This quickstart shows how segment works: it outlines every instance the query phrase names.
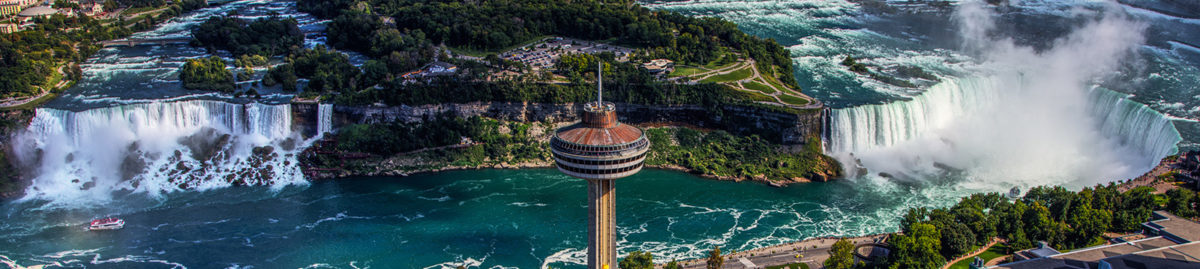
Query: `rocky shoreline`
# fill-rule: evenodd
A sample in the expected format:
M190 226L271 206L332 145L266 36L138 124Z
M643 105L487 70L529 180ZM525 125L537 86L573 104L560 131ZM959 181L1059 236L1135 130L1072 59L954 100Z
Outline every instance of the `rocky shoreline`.
M378 161L379 166L372 171L364 172L356 172L345 169L340 169L336 171L324 171L309 180L336 180L344 178L359 177L395 176L404 177L418 174L462 170L497 169L519 169L552 168L556 166L549 160L516 163L512 164L506 163L471 165L445 165L441 166L426 163L422 164L409 163L391 167L386 163L390 161L395 163L395 157ZM791 184L800 183L809 183L814 181L802 178L795 178L787 180L772 180L764 176L758 176L749 178L696 173L696 170L676 165L646 165L645 168L659 169L683 172L707 179L740 182L748 181L760 183L775 187L785 187Z

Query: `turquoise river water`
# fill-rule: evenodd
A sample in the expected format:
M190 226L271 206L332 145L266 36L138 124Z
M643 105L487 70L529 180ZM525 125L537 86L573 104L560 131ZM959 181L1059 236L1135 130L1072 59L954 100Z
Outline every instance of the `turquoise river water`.
M1197 146L1200 99L1200 6L1180 1L1015 1L1007 8L953 8L939 11L901 1L887 1L892 10L845 0L658 0L640 2L651 9L730 19L751 35L774 38L791 52L800 87L830 106L825 149L856 173L846 179L776 188L756 183L715 181L677 172L650 169L616 183L620 253L651 251L659 261L701 257L711 247L740 250L822 236L854 236L895 231L906 208L945 206L970 193L1052 184L1073 188L1125 179L1145 172L1164 156ZM38 111L31 125L8 145L31 178L24 197L0 202L0 268L40 265L71 268L451 268L583 268L586 218L584 183L551 169L458 171L393 178L359 178L312 182L302 177L295 155L312 141L297 134L291 118L290 93L266 90L261 101L179 88L177 69L188 59L207 56L205 50L181 45L103 49L83 65L84 80ZM323 43L324 21L296 11L292 1L238 0L190 13L135 36L144 38L188 36L190 27L210 17L237 11L235 16L252 20L273 14L295 18L308 33L306 47ZM837 64L851 55L877 72L912 81L919 87L908 88L882 83ZM83 232L83 223L108 214L126 219L126 229L109 232ZM913 79L899 71L917 67L938 79ZM321 106L318 129L328 130L329 105ZM232 187L226 178L246 175L251 187ZM263 160L250 153L271 145L274 158ZM1008 46L964 47L971 40ZM361 63L364 57L352 54L352 62Z

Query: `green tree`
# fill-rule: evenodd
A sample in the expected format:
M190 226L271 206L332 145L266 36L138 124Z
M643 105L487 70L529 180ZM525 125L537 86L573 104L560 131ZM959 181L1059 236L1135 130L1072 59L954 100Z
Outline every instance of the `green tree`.
M217 56L212 56L208 58L196 59L188 59L181 69L180 74L180 78L185 88L197 90L209 90L227 92L232 92L234 89L234 76L232 72L226 68L226 64L224 60Z
M911 232L901 235L897 235L890 243L894 252L889 256L890 264L889 268L933 269L938 267L946 261L940 253L941 245L939 241L941 237L940 233L935 226L925 223L912 224Z
M635 251L630 253L623 259L619 263L619 268L626 269L654 269L653 257L650 252Z
M722 269L724 261L724 257L722 256L721 251L719 246L714 246L713 250L709 252L706 263L706 269Z
M832 247L829 251L830 257L824 263L825 268L839 269L850 269L854 268L856 264L853 252L854 250L854 244L845 239L840 239L834 243Z
M1177 188L1166 191L1167 203L1166 210L1181 217L1187 218L1196 217L1197 215L1196 205L1200 200L1197 196L1196 192L1187 189Z
M949 223L942 223L939 229L941 235L942 253L944 257L953 257L968 253L975 244L975 235L968 226L962 223L954 222Z
M1071 246L1075 248L1084 247L1089 245L1104 232L1108 231L1112 216L1111 212L1103 210L1097 210L1092 208L1092 202L1093 196L1091 190L1085 189L1077 195L1071 206L1065 222L1071 227Z

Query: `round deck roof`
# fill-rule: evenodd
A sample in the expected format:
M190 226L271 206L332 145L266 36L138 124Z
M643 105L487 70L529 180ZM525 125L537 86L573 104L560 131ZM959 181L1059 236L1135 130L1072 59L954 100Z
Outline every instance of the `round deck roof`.
M555 136L562 141L580 145L601 146L607 146L627 144L637 141L643 134L642 130L630 125L622 124L618 124L611 128L599 128L589 127L584 124L577 124L560 129Z
M27 17L48 16L57 13L56 9L46 6L34 6L36 7L31 7L21 11L18 15L23 17Z

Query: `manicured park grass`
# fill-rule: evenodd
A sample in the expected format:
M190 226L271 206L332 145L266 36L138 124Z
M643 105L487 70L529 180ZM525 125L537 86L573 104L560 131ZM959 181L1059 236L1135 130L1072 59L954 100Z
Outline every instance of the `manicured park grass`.
M702 66L705 68L713 70L721 69L730 67L734 65L742 63L739 61L735 61L723 64L722 63L721 65L719 61L714 61Z
M789 92L793 92L790 88L786 87L774 77L765 75L762 75L761 78L769 84L775 87L784 91L785 93Z
M808 265L804 263L794 263L790 264L773 266L768 266L764 268L768 269L785 269L783 268L792 269L809 269Z
M725 74L715 75L700 81L707 83L717 83L737 81L748 78L752 75L752 70L748 68L743 68Z
M998 257L1004 256L1007 248L1008 247L1001 244L997 244L977 256L984 260L985 262ZM975 258L968 258L954 264L949 268L954 269L968 269L970 264Z
M761 93L755 92L745 92L751 95L750 100L755 101L760 101L775 102L775 99L772 97Z
M758 82L752 81L741 84L746 88L752 90L761 92L767 94L775 94L776 90L768 86Z
M778 95L779 99L785 103L793 105L806 105L810 102L806 99L786 94L780 94L782 95Z
M687 76L691 76L700 73L704 72L705 70L696 67L690 66L677 66L668 76L672 77Z

